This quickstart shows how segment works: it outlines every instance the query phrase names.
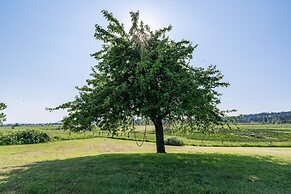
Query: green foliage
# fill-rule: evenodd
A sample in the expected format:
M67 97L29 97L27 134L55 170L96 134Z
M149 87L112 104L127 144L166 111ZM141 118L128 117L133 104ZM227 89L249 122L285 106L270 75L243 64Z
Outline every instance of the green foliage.
M49 135L47 133L40 131L29 129L31 130L24 130L12 132L5 134L0 135L0 145L4 145L23 144L28 144L43 143L47 142L51 139Z
M287 112L270 112L272 113L265 112L256 114L242 115L237 116L235 119L238 123L253 123L272 124L276 124L291 123L291 111Z
M1 111L7 108L7 106L3 103L0 102L0 123L1 125L5 120L6 122L6 115L2 112Z
M183 146L184 144L185 143L181 140L175 137L170 137L166 139L165 140L165 145L179 146Z
M63 104L56 108L49 110L63 109L67 109L69 113L63 120L64 128L75 131L92 130L92 125L97 125L103 130L127 130L132 123L132 118L136 116L145 118L149 118L155 123L161 123L162 120L168 119L186 122L190 125L206 129L211 125L221 123L224 112L219 110L216 105L220 103L219 96L220 94L213 89L220 87L225 87L230 84L220 81L224 78L214 65L206 69L190 65L192 54L197 45L192 45L190 41L184 40L176 42L168 37L167 32L171 31L172 26L170 26L153 31L139 19L139 12L130 12L132 26L128 32L125 31L123 24L118 21L113 15L107 11L101 11L108 22L106 29L96 24L95 38L103 42L102 49L92 55L98 62L92 69L91 78L87 80L87 84L81 88L77 88L80 92L74 101Z

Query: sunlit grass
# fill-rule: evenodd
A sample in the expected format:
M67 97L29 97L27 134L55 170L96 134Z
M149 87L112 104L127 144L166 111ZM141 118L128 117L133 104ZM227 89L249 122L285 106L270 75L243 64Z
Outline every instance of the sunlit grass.
M155 143L145 143L142 147L138 147L134 141L129 141L104 138L91 138L86 139L52 142L42 144L24 145L0 146L0 191L7 193L138 193L142 192L149 193L247 193L288 193L290 186L289 182L291 174L291 148L258 148L236 147L204 147L184 146L180 147L170 146L166 147L168 154L155 154Z
M104 155L90 156L68 159L39 162L27 165L19 169L7 174L6 178L0 182L0 190L4 192L21 193L291 193L290 178L290 165L277 163L264 158L216 154L106 154Z

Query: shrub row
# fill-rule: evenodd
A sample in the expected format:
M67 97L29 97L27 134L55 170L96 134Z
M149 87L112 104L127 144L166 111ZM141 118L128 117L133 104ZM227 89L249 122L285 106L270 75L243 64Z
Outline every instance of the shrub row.
M11 132L7 134L0 134L0 145L8 145L23 144L27 144L44 143L50 141L51 138L50 137L47 133L35 130L30 129L28 130L24 130L13 132Z

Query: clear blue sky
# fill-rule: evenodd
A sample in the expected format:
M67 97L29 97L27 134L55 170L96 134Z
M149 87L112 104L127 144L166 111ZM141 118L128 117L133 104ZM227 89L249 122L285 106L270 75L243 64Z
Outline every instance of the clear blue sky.
M147 1L122 0L118 1L110 0L105 1L91 0L80 1L64 0L7 0L0 3L0 100L8 105L6 112L8 119L6 123L19 122L53 122L61 119L65 112L48 113L44 107L53 107L74 98L77 92L73 86L82 86L89 75L91 67L96 63L89 55L99 49L100 45L93 37L95 24L106 24L99 11L106 9L112 12L126 24L129 23L128 11L139 10L142 18L155 28L173 24L173 30L170 34L172 38L179 40L184 38L200 45L194 54L193 65L205 67L211 64L216 65L225 76L225 80L230 82L231 87L221 90L223 94L221 109L237 109L239 113L254 113L259 112L286 111L291 110L291 11L291 1L243 0L212 1L208 0L194 1L173 0Z

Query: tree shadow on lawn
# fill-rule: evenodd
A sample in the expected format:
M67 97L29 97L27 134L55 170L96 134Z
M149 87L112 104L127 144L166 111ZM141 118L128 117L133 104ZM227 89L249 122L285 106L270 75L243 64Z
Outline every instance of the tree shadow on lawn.
M245 156L216 154L106 154L70 159L41 162L25 166L22 168L6 174L7 178L0 181L0 192L7 193L291 193L291 188L290 184L291 176L291 164L276 163L272 159Z

